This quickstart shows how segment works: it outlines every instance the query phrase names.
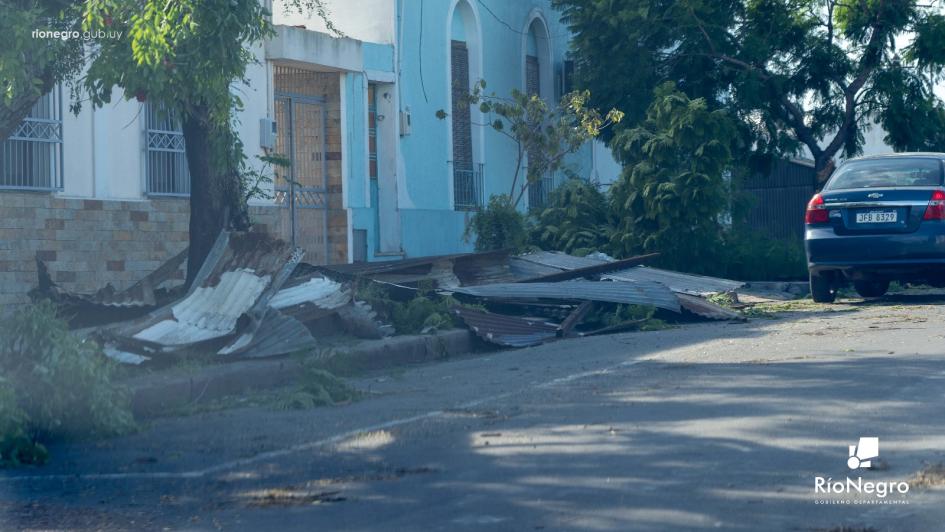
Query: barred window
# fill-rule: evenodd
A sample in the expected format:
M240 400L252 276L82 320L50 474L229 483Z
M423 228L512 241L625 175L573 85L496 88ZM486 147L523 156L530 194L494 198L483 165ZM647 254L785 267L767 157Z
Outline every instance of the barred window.
M180 122L173 114L165 110L162 106L149 103L145 105L146 119L147 165L147 194L152 195L190 195L190 178L185 149L185 144Z
M0 189L58 190L62 188L62 138L63 140L61 90L57 88L44 96L34 105L30 113L5 141L0 142Z

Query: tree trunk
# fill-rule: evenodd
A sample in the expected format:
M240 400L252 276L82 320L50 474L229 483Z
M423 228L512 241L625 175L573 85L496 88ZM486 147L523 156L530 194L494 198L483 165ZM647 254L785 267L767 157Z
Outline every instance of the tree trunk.
M240 195L240 183L236 161L226 155L232 147L225 144L233 139L229 131L222 131L212 123L208 107L198 106L181 120L191 181L188 264L186 286L190 286L221 231L231 226L234 219L240 221L235 229L245 229L245 207Z

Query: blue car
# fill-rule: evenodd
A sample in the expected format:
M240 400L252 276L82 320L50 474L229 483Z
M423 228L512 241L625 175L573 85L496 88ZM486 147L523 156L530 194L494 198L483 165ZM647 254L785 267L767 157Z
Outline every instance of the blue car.
M945 153L907 153L849 159L836 169L821 191L810 200L805 213L805 241L812 298L818 302L834 302L838 287L850 281L861 296L870 298L884 296L892 280L945 287Z

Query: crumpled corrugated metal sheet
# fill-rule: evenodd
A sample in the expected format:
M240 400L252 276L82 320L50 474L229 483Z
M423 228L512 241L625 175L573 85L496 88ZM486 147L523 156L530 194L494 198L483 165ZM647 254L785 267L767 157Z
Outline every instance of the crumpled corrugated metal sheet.
M124 290L116 290L110 283L92 294L71 292L59 286L53 281L45 263L36 258L38 285L29 294L35 300L52 300L57 304L61 313L73 328L83 328L132 319L143 315L157 307L175 300L183 294L182 281L173 281L187 257L187 248L130 287Z
M283 288L269 301L270 308L283 309L308 303L322 309L331 310L347 304L351 300L350 291L344 289L342 284L323 277L313 277L296 285Z
M232 233L222 232L199 271L189 292L182 300L157 310L139 320L102 330L100 334L109 344L122 350L147 355L173 352L212 340L223 340L241 333L241 344L229 346L234 350L240 350L260 328L269 309L269 302L288 278L303 255L300 249L291 250L288 244L261 233Z
M523 318L496 314L467 308L457 307L452 309L477 336L491 343L509 347L525 347L537 345L556 337L558 326L540 321L527 320Z
M664 285L653 282L626 282L573 280L555 283L508 283L455 288L452 292L476 297L496 299L551 299L575 301L597 301L621 304L648 305L680 313L680 303L675 294Z
M602 274L600 278L623 281L651 281L660 283L665 285L675 292L685 293L702 296L731 291L741 287L745 283L722 278L683 273L645 266L637 266L623 270ZM610 262L599 258L583 257L578 257L558 252L537 252L516 257L517 259L539 265L546 268L556 268L560 270L571 270L585 268ZM554 272L542 271L538 269L532 269L540 275Z
M221 349L217 354L252 358L261 358L291 354L313 349L317 347L317 342L306 327L299 321L276 310L272 309L265 317L257 330L248 338L242 336L228 346Z
M608 261L602 260L575 256L560 252L540 251L517 256L518 259L549 267L556 268L560 270L569 270L587 267L605 263Z
M745 283L721 278L689 274L643 266L636 267L607 274L602 277L618 280L643 281L654 281L665 285L676 292L699 296L703 296L732 291L744 285Z
M272 280L271 275L257 275L253 269L244 268L233 271L223 272L217 285L212 287L206 286L199 287L183 300L172 306L170 316L134 334L132 338L168 346L182 345L204 341L228 335L235 330L238 318L249 310Z
M676 293L684 310L705 318L726 321L724 320L746 321L745 317L739 313L716 304L701 297L683 293Z
M431 282L442 288L461 284L465 286L499 282L509 282L514 280L508 262L509 254L507 250L412 258L393 261L331 265L317 267L330 276L348 278L369 278L377 281L404 286L415 286L422 282Z

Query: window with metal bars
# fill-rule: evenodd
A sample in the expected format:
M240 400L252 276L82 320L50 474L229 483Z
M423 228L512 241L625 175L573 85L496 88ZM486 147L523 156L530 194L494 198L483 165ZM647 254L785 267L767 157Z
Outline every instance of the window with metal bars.
M62 188L62 146L63 138L61 89L57 88L44 96L34 105L30 113L7 140L0 142L0 189L47 190L57 190Z
M160 195L185 196L190 194L190 178L186 155L184 138L179 120L161 106L149 103L145 107L146 120L147 174L147 194L152 195Z

